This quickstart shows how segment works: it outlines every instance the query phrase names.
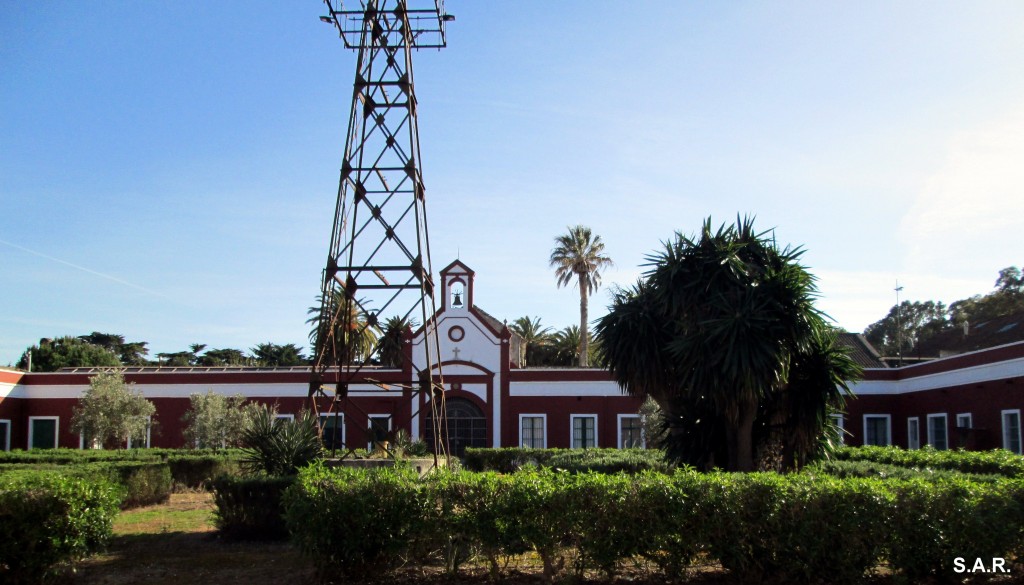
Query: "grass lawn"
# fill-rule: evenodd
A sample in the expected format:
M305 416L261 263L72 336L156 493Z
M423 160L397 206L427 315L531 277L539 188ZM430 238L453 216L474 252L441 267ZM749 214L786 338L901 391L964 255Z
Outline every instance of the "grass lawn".
M214 526L212 493L197 493L172 494L169 503L122 512L114 522L114 536L106 553L91 557L80 564L73 582L84 584L104 584L117 585L133 583L162 584L246 583L256 585L311 583L314 579L313 569L288 543L257 543L224 541L219 538Z

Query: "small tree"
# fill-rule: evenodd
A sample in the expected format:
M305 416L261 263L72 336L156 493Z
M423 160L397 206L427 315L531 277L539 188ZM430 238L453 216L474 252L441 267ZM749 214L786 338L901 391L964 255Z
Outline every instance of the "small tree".
M190 395L190 409L181 419L185 423L184 436L187 445L199 448L224 448L238 446L245 424L245 399L242 395L226 396L210 390L205 394L194 393Z
M112 370L97 374L90 379L90 386L79 401L79 405L73 408L71 427L72 431L82 433L86 446L98 444L105 448L117 448L137 440L144 441L151 417L155 411L155 406L143 396L142 392L134 389L134 384L125 383L122 371Z

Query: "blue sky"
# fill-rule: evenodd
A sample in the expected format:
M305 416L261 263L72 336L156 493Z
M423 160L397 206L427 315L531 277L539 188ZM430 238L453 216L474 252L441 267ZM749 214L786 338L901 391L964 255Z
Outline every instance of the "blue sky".
M718 224L751 213L783 243L806 247L805 262L820 279L821 307L849 330L861 330L893 305L897 278L907 299L950 301L991 290L999 268L1024 263L1024 34L1024 4L1017 2L772 2L449 2L449 48L415 56L421 139L435 271L458 256L477 272L476 301L490 313L511 320L527 313L558 329L578 320L578 295L557 287L547 261L554 236L581 222L602 236L616 265L591 303L592 317L606 312L608 284L629 285L642 271L643 258L677 230L692 234L709 215ZM105 331L150 343L151 353L181 351L194 342L247 349L261 342L306 344L306 311L316 296L328 246L355 59L319 17L322 4L307 2L5 2L0 9L0 365L15 362L26 347L44 337Z

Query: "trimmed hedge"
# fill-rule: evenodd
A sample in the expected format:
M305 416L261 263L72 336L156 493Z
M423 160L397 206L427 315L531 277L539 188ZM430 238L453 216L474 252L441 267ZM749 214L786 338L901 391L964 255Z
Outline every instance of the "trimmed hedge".
M1024 481L1003 479L984 483L959 479L913 480L841 479L811 474L741 474L677 472L671 475L645 472L633 476L534 470L502 475L491 473L436 473L422 481L402 470L331 470L315 465L301 473L297 484L284 493L285 516L294 541L322 574L373 575L407 559L433 560L456 572L462 559L477 551L492 560L492 573L500 577L499 558L532 550L539 556L550 579L566 571L600 570L610 576L635 557L649 559L674 578L697 557L717 560L742 580L758 581L768 576L786 582L856 582L882 563L913 580L928 575L950 576L953 558L1006 557L1024 545Z
M806 473L822 473L842 479L849 477L908 480L912 479L937 480L967 479L978 482L994 482L1005 478L1005 476L992 474L972 474L943 469L904 467L895 465L864 460L833 460L816 462L804 469Z
M149 449L103 450L48 449L39 450L0 452L0 474L5 469L32 467L48 469L60 465L77 465L95 463L120 463L137 462L166 463L169 467L173 484L190 489L201 489L219 475L235 475L239 473L239 463L243 454L239 449L221 450L199 449Z
M626 449L538 449L514 448L467 448L463 457L463 465L467 470L480 472L487 471L494 471L502 473L512 473L521 469L539 467L560 469L576 473L590 471L605 473L653 471L669 472L674 467L665 461L663 450Z
M295 483L296 477L269 477L265 476L245 477L221 476L211 482L211 486L214 493L216 524L221 533L229 538L250 540L281 539L287 538L288 530L282 515L282 495L286 489Z
M99 549L112 534L112 525L124 489L107 480L65 476L57 473L33 471L17 471L0 477L0 582L12 584L23 583L37 583L58 572L69 563Z
M837 460L868 461L910 468L924 469L926 468L948 470L974 474L993 474L1008 477L1024 477L1024 457L1002 449L988 451L936 450L928 446L915 450L907 450L897 447L864 446L866 447L846 447L838 449L833 456Z
M123 487L122 501L121 505L124 509L160 503L167 501L172 490L172 480L169 468L167 463L151 461L129 461L114 459L104 462L69 464L0 464L0 477L16 476L21 477L29 477L37 473L60 475L87 479L102 478Z

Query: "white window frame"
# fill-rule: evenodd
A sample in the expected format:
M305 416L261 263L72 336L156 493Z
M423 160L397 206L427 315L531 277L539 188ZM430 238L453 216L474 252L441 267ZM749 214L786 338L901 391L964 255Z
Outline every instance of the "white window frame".
M519 414L519 444L520 448L526 448L524 444L523 425L524 418L538 418L542 419L542 447L539 448L547 448L547 440L548 436L547 423L547 414Z
M5 442L4 444L6 447L5 451L10 451L11 447L11 439L12 423L10 419L0 419L0 424L6 423Z
M321 413L318 420L319 428L322 430L325 426L325 420L338 418L341 422L340 441L340 445L334 445L335 450L339 448L345 449L347 445L346 438L346 426L347 422L345 413L331 413L329 414Z
M153 416L147 416L146 435L144 446L139 448L151 448L152 417ZM133 448L131 438L129 437L126 442L126 448L130 449Z
M937 450L949 450L949 435L948 418L947 413L933 413L927 415L927 421L926 425L927 429L927 436L928 444ZM941 418L943 421L943 426L945 430L944 437L945 445L940 449L935 444L935 437L933 437L932 420Z
M972 413L957 413L956 416L956 428L971 429L973 428L973 420ZM962 420L966 420L967 423L965 427L960 424Z
M33 430L34 422L38 420L55 420L54 439L54 448L59 448L59 440L60 416L31 416L27 419L29 420L28 429L28 438L27 445L30 450L34 448L33 441Z
M570 448L577 449L584 448L597 448L599 444L598 431L598 414L572 414L570 417L569 440ZM593 447L580 446L578 447L574 445L574 437L575 419L585 419L587 418L593 419L594 432Z
M919 417L908 417L907 422L907 445L908 449L916 450L920 448L920 428ZM911 428L914 428L914 434L911 433Z
M838 435L839 445L845 445L846 443L845 418L844 414L834 413L829 415L832 420L835 421L837 427L839 431Z
M1006 423L1008 415L1016 415L1017 419L1017 443L1020 450L1014 452L1019 455L1024 451L1024 443L1022 443L1021 428L1021 409L1008 409L1001 411L1001 424L1002 430L1001 434L1003 439L1003 448L1012 451L1010 447L1010 440L1009 429Z
M885 444L880 446L892 446L892 435L891 414L864 414L862 418L863 435L862 442L863 445L869 445L868 441L868 419L879 418L885 419L886 423L886 440Z
M372 413L367 415L367 431L370 436L367 437L367 451L372 451L374 447L373 434L373 418L387 418L387 427L386 432L389 433L392 431L393 421L393 415L386 413Z
M275 415L275 420L283 420L294 421L296 415L288 413L279 413Z
M643 415L637 414L617 414L617 448L623 449L623 421L626 419L635 419L639 422L640 430L640 443L639 447L629 447L634 448L646 449L646 435L644 429L644 419Z

